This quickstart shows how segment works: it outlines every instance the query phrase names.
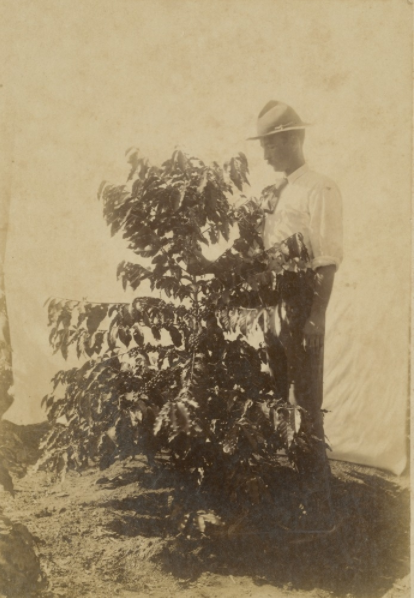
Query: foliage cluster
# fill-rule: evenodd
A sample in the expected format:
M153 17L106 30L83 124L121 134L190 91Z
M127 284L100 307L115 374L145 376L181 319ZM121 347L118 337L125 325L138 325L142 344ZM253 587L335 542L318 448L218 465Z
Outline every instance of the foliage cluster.
M58 372L53 379L53 391L43 399L52 428L45 440L42 464L61 474L69 468L82 469L95 462L103 469L116 460L144 452L152 465L161 455L200 485L219 488L223 496L247 504L258 502L266 493L266 468L283 450L292 456L306 447L306 440L288 433L288 412L266 368L267 357L265 347L253 348L245 338L254 325L266 327L268 306L274 305L288 270L301 277L306 269L306 252L299 236L289 240L269 253L264 251L259 230L263 216L261 200L247 199L242 192L248 181L248 163L242 153L221 167L216 163L208 165L177 150L162 166L152 166L135 151L130 156L130 171L126 185L102 184L99 191L105 218L113 234L122 234L136 260L119 264L117 275L124 286L136 290L145 283L152 290L147 297L137 295L131 303L97 304L82 301L52 299L48 304L51 346L66 357L72 345L83 362L79 367ZM201 247L229 240L231 229L238 226L238 238L215 263L214 273L207 273ZM239 205L233 200L236 194L245 202Z

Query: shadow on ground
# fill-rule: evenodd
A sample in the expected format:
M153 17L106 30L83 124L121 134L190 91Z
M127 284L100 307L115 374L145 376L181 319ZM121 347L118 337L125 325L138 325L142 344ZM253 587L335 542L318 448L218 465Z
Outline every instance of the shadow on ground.
M108 509L114 517L107 529L121 536L140 536L164 538L163 547L155 558L166 570L181 578L195 579L205 572L220 574L251 576L258 585L265 584L306 591L316 588L330 592L339 597L349 594L362 598L380 598L396 581L409 573L409 490L396 484L391 476L372 469L337 462L333 463L332 496L337 524L337 530L329 536L312 536L311 542L304 542L302 536L289 533L278 527L281 509L286 508L290 499L296 500L297 496L285 491L291 481L278 477L272 490L275 501L274 506L268 503L257 507L235 526L232 533L215 534L201 539L188 534L182 520L175 518L171 503L180 505L179 513L186 510L196 512L215 502L215 511L237 519L231 505L220 503L220 498L186 492L185 482L176 479L167 468L154 473L143 465L133 465L121 475L111 479L104 477L97 481L108 490L130 485L128 498L107 501L97 505ZM184 531L177 537L177 524Z

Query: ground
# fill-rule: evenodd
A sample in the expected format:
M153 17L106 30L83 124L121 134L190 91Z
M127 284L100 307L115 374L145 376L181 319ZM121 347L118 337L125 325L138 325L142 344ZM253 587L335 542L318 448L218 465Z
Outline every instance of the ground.
M331 535L306 537L289 533L275 524L268 506L258 506L251 516L220 532L204 537L177 537L171 502L183 489L182 483L166 468L151 469L143 458L116 463L104 471L92 468L81 474L69 473L63 483L56 485L45 472L32 473L31 466L38 456L37 443L43 429L39 426L20 427L1 421L0 432L14 448L20 462L10 466L15 488L14 499L9 492L0 493L3 525L8 526L9 534L4 536L0 524L0 585L2 567L14 572L2 589L4 596L26 597L99 598L175 597L192 598L329 598L409 598L409 501L408 476L396 477L377 470L340 462L332 462L333 477L332 492L337 528ZM9 541L8 552L1 539Z

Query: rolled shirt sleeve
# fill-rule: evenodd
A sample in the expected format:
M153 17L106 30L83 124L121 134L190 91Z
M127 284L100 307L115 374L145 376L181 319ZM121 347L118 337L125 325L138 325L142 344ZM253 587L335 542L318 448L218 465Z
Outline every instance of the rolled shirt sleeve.
M343 238L342 215L342 199L340 191L333 181L328 180L321 183L313 189L309 198L309 210L310 214L309 233L313 256L312 264L312 268L315 269L322 266L335 265L337 270L343 259Z

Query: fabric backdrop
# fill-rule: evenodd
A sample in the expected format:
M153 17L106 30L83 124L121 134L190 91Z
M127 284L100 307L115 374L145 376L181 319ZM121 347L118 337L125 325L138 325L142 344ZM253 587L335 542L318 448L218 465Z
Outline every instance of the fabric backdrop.
M102 179L122 183L126 172L124 152L134 144L155 163L168 158L177 144L207 161L222 161L243 150L251 166L253 194L274 180L275 175L263 161L259 144L245 140L254 130L257 113L270 98L291 103L303 119L314 124L307 132L305 151L310 166L336 180L344 200L345 258L337 275L328 315L325 370L326 429L335 458L371 465L400 474L406 465L406 417L408 392L409 340L411 139L411 5L400 0L289 0L176 0L60 0L22 0L18 3L0 2L4 63L0 89L2 126L10 132L1 170L9 183L1 187L3 205L11 201L5 275L13 355L15 401L5 417L19 424L45 419L39 404L53 373L65 363L50 352L44 302L50 296L98 301L126 300L114 276L117 263L129 255L121 240L109 238L95 194Z

